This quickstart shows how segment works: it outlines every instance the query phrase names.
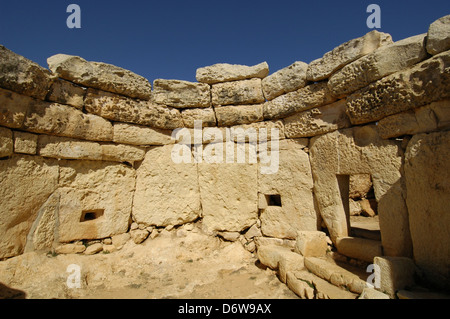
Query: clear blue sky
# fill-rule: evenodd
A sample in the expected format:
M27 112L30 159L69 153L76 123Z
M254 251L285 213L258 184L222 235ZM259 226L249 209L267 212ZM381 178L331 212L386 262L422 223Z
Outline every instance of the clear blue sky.
M395 0L385 1L375 0L367 1L355 0L343 1L261 0L257 1L239 0L218 1L214 0L153 1L121 0L43 0L23 1L0 0L0 44L46 67L46 59L54 54L62 53L80 56L90 61L107 62L133 71L152 81L158 78L194 81L197 68L218 63L227 63L251 65L267 61L272 73L297 61L310 62L342 43L361 36L370 31L365 24L369 14L365 12L368 5L374 3L381 7L382 32L390 33L395 41L411 36L427 32L429 25L437 19L450 13L450 0ZM67 6L72 3L78 4L81 8L81 29L67 29Z

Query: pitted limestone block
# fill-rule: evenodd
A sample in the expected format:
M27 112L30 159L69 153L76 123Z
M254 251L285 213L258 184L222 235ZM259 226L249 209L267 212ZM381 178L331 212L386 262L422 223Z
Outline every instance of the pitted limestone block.
M13 134L11 130L3 127L0 127L0 158L5 157L7 157L13 154Z
M15 53L0 45L0 87L29 96L42 100L44 100L47 94L49 88L54 77L48 70L29 60Z
M450 15L446 15L432 23L430 26L427 37L427 43L426 45L428 53L435 55L442 52L446 51L450 49Z
M442 100L450 97L450 74L448 71L450 64L450 51L447 51L422 62L410 69L392 74L358 91L347 97L347 112L352 123L356 125L377 121L385 117L411 109L426 105L433 102Z
M31 155L35 155L37 151L37 147L38 135L18 131L14 131L13 136L14 134L14 152L17 153L27 154Z
M261 79L257 78L252 79L237 81L214 84L211 89L212 103L213 106L237 105L256 104L263 103L265 100L263 95L261 83Z
M84 97L86 93L86 89L82 87L78 86L73 83L60 79L56 79L52 84L49 90L48 97L48 101L64 104L70 105L78 109L82 110L84 103Z
M388 34L379 32L374 30L359 38L351 40L339 46L333 50L327 53L321 58L311 62L309 65L307 72L307 81L319 81L327 78L339 69L363 56L368 54L383 46L388 45L392 43L392 37Z
M47 200L57 187L58 179L58 165L56 161L45 159L41 157L24 155L14 155L9 159L0 161L0 205L2 214L0 214L0 258L4 258L16 256L22 253L26 244L27 236L38 214L39 209Z
M345 66L340 70L333 74L329 80L328 85L333 95L340 97L345 96L374 82L390 74L400 71L420 62L428 57L425 47L425 40L426 34L422 34L398 41L390 45L382 47L372 53L357 60Z
M280 95L294 91L300 89L306 85L306 73L308 66L306 63L298 61L287 67L278 71L267 77L262 80L262 86L265 98L268 100L271 100Z
M298 113L284 119L285 127L285 133L287 138L313 137L319 135L340 129L346 128L352 126L346 114L346 99L328 105Z
M227 127L246 124L249 124L263 121L263 104L257 105L246 105L232 106L234 105L214 107L214 108L217 119L218 127Z
M264 119L277 119L284 118L293 114L313 108L329 104L337 100L332 96L326 82L319 82L307 86L298 90L279 96L268 102L264 103Z
M155 129L148 127L123 123L114 123L114 136L113 141L116 143L136 145L166 145L176 143L171 138L172 131L168 130Z
M222 63L217 64L210 66L199 68L196 73L196 78L198 82L213 84L224 82L236 81L241 80L255 78L262 78L266 77L269 73L269 68L268 63L264 62L254 66L237 65Z
M268 120L270 121L266 121L248 124L237 125L230 128L232 137L234 141L242 143L247 142L269 141L274 140L280 140L285 139L285 135L284 124L282 120L276 120L272 121Z
M179 225L194 221L200 216L201 212L200 196L197 172L197 165L192 161L188 163L175 163L171 156L175 146L171 145L166 146L153 147L148 151L141 165L137 170L136 189L133 206L133 217L136 222L149 226L157 226L164 227L170 225ZM189 149L189 159L192 159L192 155Z
M59 189L60 195L58 233L60 242L70 242L76 240L105 238L124 233L128 230L135 184L136 173L133 169L122 164L96 161L60 161L60 168Z
M202 121L202 127L215 127L217 122L215 113L213 107L209 108L200 108L186 109L181 112L181 116L183 120L184 126L188 128L194 128L195 124L195 121Z
M140 101L103 91L88 89L87 95L85 101L85 109L89 112L110 120L147 126L162 129L174 129L183 127L183 122L181 116L180 111L176 109L155 104L149 101Z
M22 128L27 112L33 105L37 104L46 103L39 100L30 97L25 95L21 95L11 91L2 89L0 87L0 125L11 128Z
M81 85L127 96L144 100L149 100L151 96L151 84L145 78L130 71L110 64L98 62L89 62L80 57L62 54L58 54L46 59L50 70L61 78Z
M152 100L156 103L177 108L205 108L210 107L211 103L210 87L208 84L191 82L178 80L168 80L158 79L153 82Z

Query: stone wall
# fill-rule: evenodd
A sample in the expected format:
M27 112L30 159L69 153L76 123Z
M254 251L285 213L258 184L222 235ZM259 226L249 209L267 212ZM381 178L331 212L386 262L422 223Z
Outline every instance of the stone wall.
M343 44L309 64L299 61L270 75L267 63L251 66L220 64L197 69L197 82L157 79L151 85L147 79L119 67L62 54L49 57L48 70L0 45L0 258L14 257L30 250L45 250L82 240L104 239L129 232L133 223L148 233L156 229L201 221L204 232L231 240L241 237L244 245L255 251L254 241L296 240L299 231L325 230L339 251L345 254L351 234L345 193L351 176L365 174L371 177L379 217L381 241L374 241L376 255L411 257L431 281L442 286L450 286L450 216L445 204L450 198L448 149L450 138L450 24L448 15L432 24L428 33L394 42L389 34L374 31ZM278 160L275 170L267 172L269 152ZM182 164L172 160L175 149L185 155ZM234 157L241 148L246 156L242 163ZM176 134L182 127L189 137Z

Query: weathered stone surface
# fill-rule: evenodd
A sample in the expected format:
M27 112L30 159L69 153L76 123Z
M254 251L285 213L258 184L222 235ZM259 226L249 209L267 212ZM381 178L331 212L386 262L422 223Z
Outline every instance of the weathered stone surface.
M387 294L392 298L396 298L396 291L411 287L415 285L414 276L416 271L416 267L413 260L409 258L399 257L374 257L373 263L379 267L380 273L379 272L380 285L379 290Z
M355 61L333 74L329 80L328 85L332 94L339 97L343 97L380 79L388 75L407 68L422 61L428 57L425 47L425 40L426 34L422 34L398 41L390 45L382 47L374 52Z
M450 73L447 71L450 65L450 52L447 51L423 62L410 69L393 74L382 79L362 89L347 97L347 112L351 120L352 124L362 124L377 121L387 116L402 112L411 109L426 105L433 102L442 100L450 97Z
M0 161L0 205L2 214L0 214L0 258L12 257L22 253L26 243L27 236L37 215L39 210L56 188L58 181L58 167L55 161L45 159L38 157L13 155L10 159Z
M252 226L258 220L257 194L258 172L257 174L258 164L252 164L249 158L251 150L244 149L245 157L240 164L237 160L239 151L237 145L232 142L211 144L203 148L203 155L204 161L198 164L198 176L203 213L203 224L206 229L210 231L235 231L240 232ZM234 150L235 158L231 157L232 161L227 162L223 153L231 151L229 149ZM223 161L218 163L214 161L220 158L209 158L208 154L213 154L216 150L219 154L218 155Z
M0 45L0 87L39 99L44 100L53 79L51 72L24 57L17 54Z
M84 239L101 239L124 233L128 230L135 184L136 172L131 168L122 164L108 162L90 161L60 161L60 169L59 188L60 196L58 232L60 242L69 242Z
M262 103L266 100L264 99L261 83L261 79L253 79L214 84L211 89L212 103L213 106L237 105L256 104Z
M324 257L327 251L327 247L326 234L322 232L318 231L299 231L297 234L297 238L296 242L295 251L306 257Z
M124 234L115 235L111 237L112 243L117 249L120 249L127 243L131 236L130 233L122 233Z
M286 139L285 138L284 124L282 120L269 121L260 122L233 126L229 129L233 138L233 141L242 143L247 142L252 142L278 140Z
M36 104L45 103L41 101L24 95L21 95L11 91L2 89L0 87L0 125L5 126L11 128L21 128L24 122L28 109L32 107L32 105Z
M285 133L287 138L311 137L352 126L346 114L346 99L328 105L298 113L284 119L285 127Z
M163 129L174 129L183 127L183 122L179 110L155 104L148 101L140 101L103 91L89 89L85 101L85 107L88 112L98 115L107 119L120 122L131 123Z
M158 79L153 82L153 87L152 98L155 103L180 108L203 108L210 107L211 103L210 86L204 83L199 83L177 80L168 80Z
M142 148L135 146L119 144L105 144L101 145L102 149L102 160L106 161L125 162L132 163L143 160L145 156L145 152Z
M264 119L277 119L284 118L298 112L304 111L313 108L329 104L337 100L332 96L326 82L321 82L309 85L301 89L285 94L265 103L264 104Z
M276 245L263 245L258 247L257 256L260 262L264 265L272 269L278 269L280 260L282 259L283 254L287 254L292 253L290 249L288 248Z
M63 244L65 245L61 245L55 248L55 252L58 254L74 254L83 253L86 249L86 247L84 245L80 244Z
M86 89L82 87L76 85L70 82L60 79L56 79L52 84L49 90L47 97L48 101L64 104L70 105L78 109L82 110L84 103L84 97L86 93Z
M449 181L450 177L450 164L449 160L450 138L450 132L439 132L441 133L419 134L414 136L409 143L405 156L405 171L407 194L406 200L409 213L409 219L414 252L415 263L425 272L426 279L441 287L446 287L450 286L450 280L448 271L450 258L450 239L448 235L450 231L450 218L447 207L450 191Z
M351 63L357 59L374 51L380 47L391 44L392 42L392 37L388 34L379 32L374 30L359 38L351 40L339 46L326 54L321 58L311 62L307 71L307 81L319 81L328 78L333 73L347 64Z
M31 155L35 155L37 151L37 147L38 135L34 134L17 131L14 131L13 136L14 134L14 152L17 153L27 154Z
M427 42L426 46L428 53L434 55L450 49L450 15L446 15L432 23L430 26L427 37Z
M113 141L116 143L136 145L153 145L158 146L172 144L176 142L171 139L172 131L168 130L164 130L151 128L147 127L123 123L114 123L113 127L114 131L114 136Z
M382 139L378 136L376 126L364 126L332 132L325 135L313 138L310 143L310 156L312 171L314 179L314 189L318 207L334 243L338 237L347 237L349 233L346 215L346 203L349 198L349 175L362 174L370 174L372 178L375 196L378 203L378 211L384 255L393 256L411 256L411 247L408 214L404 200L404 192L402 184L402 148L399 142Z
M450 100L442 100L444 101L434 102L426 106L389 116L380 120L377 127L379 131L380 136L385 139L402 136L435 131L439 129L447 129L450 124Z
M13 154L14 145L13 142L13 135L11 130L3 127L0 127L0 158L5 157L7 157Z
M228 127L238 125L249 124L257 122L260 122L264 120L263 113L263 105L251 105L229 106L215 107L215 112L217 119L218 126L223 127Z
M265 98L268 100L271 100L280 95L300 89L306 85L306 73L308 66L306 63L298 61L287 67L278 71L267 77L262 80L262 86Z
M224 239L228 241L234 242L235 241L239 240L240 236L240 232L233 232L225 231L223 232L219 232L218 235Z
M287 275L286 282L287 286L298 296L302 299L315 299L315 292L312 283L308 282L304 280L297 279L293 273L294 272L289 272Z
M376 256L382 256L383 254L381 242L362 238L352 237L339 237L336 241L336 245L338 252L346 256L368 262L372 263Z
M372 183L372 179L370 174L354 174L356 175L351 175L349 179L349 197L352 199L366 198L373 185Z
M149 232L146 230L137 229L130 232L131 237L134 243L136 244L140 244L145 241L148 237L149 236Z
M102 147L100 143L76 140L69 138L59 137L44 135L40 135L38 141L38 153L40 156L60 159L75 159L98 160L102 160Z
M145 100L149 100L151 96L151 84L145 78L130 71L110 64L98 62L89 62L80 57L62 54L57 54L47 59L49 69L61 78L81 85L98 89L131 97Z
M196 73L196 78L198 82L206 83L211 84L248 79L255 78L262 78L266 77L269 73L269 68L268 63L264 62L254 66L235 65L231 64L221 63L210 66L199 68Z
M294 252L286 252L282 254L278 264L278 271L280 280L284 283L287 283L287 274L290 272L294 272L299 271L304 269L304 257Z
M216 116L213 108L195 108L193 109L187 109L182 111L181 114L183 121L185 127L190 128L194 128L195 124L195 121L202 121L202 127L215 127L217 123Z
M266 197L268 207L262 210L260 215L261 223L261 230L265 236L295 239L299 230L312 231L317 229L317 213L315 209L312 191L313 187L313 182L309 158L308 154L303 151L304 146L296 140L282 140L277 147L273 148L274 144L266 146L272 152L278 152L278 169L274 174L263 174L261 167L268 165L261 151L261 146L259 155L260 161L260 169L258 173L258 192ZM267 200L272 195L279 195L281 203L279 207ZM272 158L276 162L277 158Z
M94 243L86 248L84 252L85 255L93 255L99 253L99 252L103 251L103 245L100 243Z
M358 299L367 299L371 300L380 299L390 299L390 297L386 294L382 292L375 290L376 289L366 287Z
M153 225L158 226L179 225L196 220L200 215L200 197L197 173L197 165L192 161L188 163L175 163L172 158L171 153L175 146L168 145L160 147L153 147L147 153L143 162L137 170L136 189L133 206L133 217L136 222L149 226ZM189 159L193 159L189 149L188 150Z

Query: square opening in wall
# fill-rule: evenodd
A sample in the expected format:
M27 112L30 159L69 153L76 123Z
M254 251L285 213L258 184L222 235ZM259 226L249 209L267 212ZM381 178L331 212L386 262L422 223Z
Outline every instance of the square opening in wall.
M85 222L99 219L100 218L104 215L104 210L102 209L98 209L100 210L89 210L83 211L81 215L80 222Z
M281 196L282 195L276 194L274 195L265 195L266 197L267 202L268 206L282 207Z

